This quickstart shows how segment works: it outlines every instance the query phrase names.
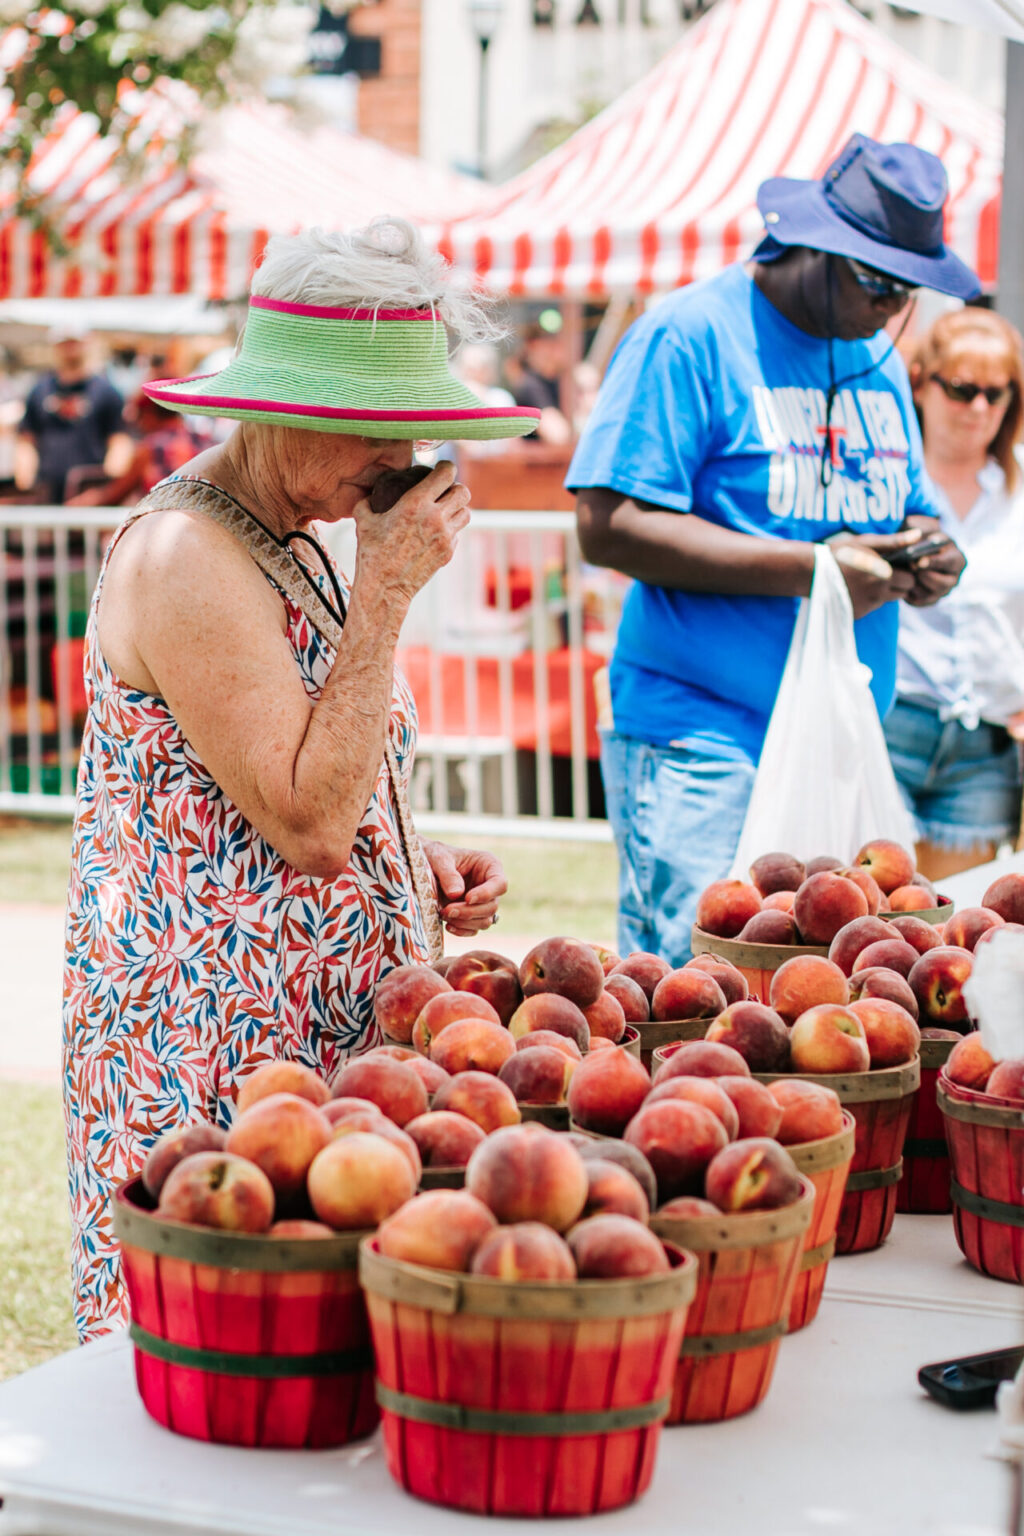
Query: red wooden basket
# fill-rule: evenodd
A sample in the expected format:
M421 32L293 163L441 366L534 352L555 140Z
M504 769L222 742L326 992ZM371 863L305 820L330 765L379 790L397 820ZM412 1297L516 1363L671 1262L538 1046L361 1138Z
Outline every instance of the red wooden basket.
M855 1120L855 1151L840 1210L836 1238L836 1254L871 1250L881 1245L890 1232L895 1213L896 1187L902 1174L902 1153L914 1095L920 1083L920 1059L915 1056L913 1062L897 1067L847 1074L752 1074L761 1082L795 1078L832 1088Z
M945 1122L951 1162L951 1192L955 1233L960 1250L971 1265L991 1278L1024 1283L1024 1111L1019 1104L959 1087L941 1073L936 1091L937 1103Z
M377 1389L389 1470L402 1488L427 1501L470 1512L520 1517L586 1515L627 1505L642 1494L650 1482L689 1303L695 1291L697 1264L693 1256L670 1249L671 1273L638 1279L562 1282L509 1282L424 1268L382 1257L373 1237L361 1245L360 1275L366 1294L377 1364Z
M904 1173L896 1188L896 1209L897 1213L943 1214L952 1211L949 1151L945 1131L945 1123L936 1100L937 1081L955 1041L923 1039L920 1046L921 1066L921 1087L914 1096L903 1154Z
M786 1147L797 1166L816 1188L812 1219L805 1235L802 1255L789 1314L788 1331L796 1331L811 1322L817 1314L824 1286L828 1262L835 1252L837 1224L855 1148L855 1122L850 1112L843 1110L843 1130L830 1136Z
M214 1230L167 1220L155 1214L139 1178L120 1187L114 1201L114 1228L121 1243L131 1311L137 1387L147 1411L160 1423L179 1434L217 1443L260 1447L317 1448L341 1445L371 1433L378 1421L366 1311L357 1272L359 1233L302 1239L283 1239Z

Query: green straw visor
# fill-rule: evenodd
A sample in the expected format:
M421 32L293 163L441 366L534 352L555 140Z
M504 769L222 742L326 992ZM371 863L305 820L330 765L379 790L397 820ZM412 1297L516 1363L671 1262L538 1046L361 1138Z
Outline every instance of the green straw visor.
M266 422L310 430L395 439L497 439L524 436L534 430L541 416L537 409L511 406L488 407L450 372L446 328L433 310L327 308L252 297L240 353L219 373L191 378L153 381L142 386L146 395L166 407L180 412Z

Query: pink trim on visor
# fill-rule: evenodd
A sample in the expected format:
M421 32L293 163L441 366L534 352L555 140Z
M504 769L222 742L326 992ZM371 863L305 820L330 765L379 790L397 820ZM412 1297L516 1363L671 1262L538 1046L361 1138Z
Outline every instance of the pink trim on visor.
M252 296L248 307L292 315L341 320L374 321L413 321L436 320L440 323L440 315L429 309L390 309L340 308L309 305L275 300L261 296Z
M501 419L510 418L540 420L541 410L528 407L502 407L471 409L379 410L365 408L340 408L264 400L194 394L188 395L160 387L177 382L173 380L148 381L143 387L144 393L154 400L170 399L186 406L214 407L218 405L226 409L260 410L270 413L312 416L343 420L392 421L449 421ZM195 382L215 375L198 376L189 382Z

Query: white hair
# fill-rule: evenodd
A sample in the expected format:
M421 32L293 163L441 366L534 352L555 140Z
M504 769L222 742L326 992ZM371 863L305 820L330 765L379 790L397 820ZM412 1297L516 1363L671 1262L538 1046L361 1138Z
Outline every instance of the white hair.
M453 333L454 340L477 341L496 339L504 334L505 326L489 311L485 301L454 273L442 256L429 250L420 233L405 219L383 215L361 229L343 233L314 228L296 235L271 236L252 284L252 294L285 302L334 307L432 309Z

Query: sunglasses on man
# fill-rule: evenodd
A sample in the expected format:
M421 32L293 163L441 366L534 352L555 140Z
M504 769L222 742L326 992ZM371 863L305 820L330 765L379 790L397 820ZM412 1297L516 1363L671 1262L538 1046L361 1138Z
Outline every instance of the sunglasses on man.
M1013 393L1014 385L1010 383L1004 386L994 386L984 387L972 382L963 381L956 378L948 379L934 372L930 377L931 381L936 382L949 400L960 404L971 405L980 393L991 408L1006 403Z
M909 284L878 271L850 257L843 258L859 286L874 298L887 299L896 298L907 300L919 291L919 285Z

